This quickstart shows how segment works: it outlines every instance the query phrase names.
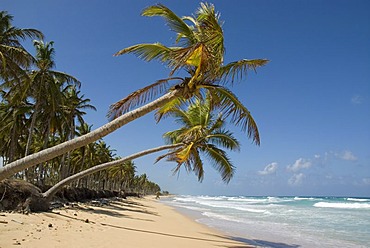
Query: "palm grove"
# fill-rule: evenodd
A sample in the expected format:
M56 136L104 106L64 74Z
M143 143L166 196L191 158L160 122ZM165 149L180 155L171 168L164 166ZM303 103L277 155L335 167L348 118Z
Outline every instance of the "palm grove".
M91 126L86 123L83 118L86 109L96 110L90 103L90 99L84 97L79 90L80 82L71 75L54 70L55 64L53 42L43 43L43 34L39 31L32 29L20 29L12 26L12 16L3 10L0 14L0 57L1 75L0 132L0 151L3 166L25 156L85 134L91 131ZM40 186L53 185L63 179L80 171L96 165L118 159L110 148L103 140L99 140L90 144L13 175L17 178L21 178ZM117 189L155 192L159 190L159 186L148 180L146 175L136 175L135 165L131 160L107 170L103 171L75 183L76 185L96 189ZM21 43L27 38L40 39L33 41L35 52L35 57L24 49Z
M268 59L244 59L225 64L223 60L225 50L222 23L212 4L201 4L193 16L179 17L165 6L159 4L143 9L142 16L161 16L176 35L176 46L167 46L160 43L142 43L125 48L115 54L116 56L131 53L147 61L158 60L171 69L168 76L130 94L121 100L111 105L109 112L110 122L92 132L83 120L84 109L93 108L79 91L80 82L72 76L53 70L53 52L52 43L45 43L41 40L34 42L37 56L33 57L22 47L21 42L26 38L43 38L40 31L29 29L18 29L11 26L11 18L6 12L2 12L0 54L1 58L2 98L0 117L5 124L1 130L1 154L6 165L0 169L0 180L18 175L30 180L53 184L72 175L98 165L105 165L89 176L96 185L106 181L110 176L119 174L116 167L128 163L129 159L166 149L166 154L160 157L176 163L175 172L179 171L181 167L196 174L200 181L204 175L202 155L210 160L211 164L220 172L223 180L228 182L233 175L234 167L222 147L231 150L239 149L238 141L224 127L226 120L232 124L240 127L255 144L259 145L260 140L257 126L249 111L229 88L235 80L242 79L248 72L266 64ZM180 129L164 134L168 145L121 159L113 157L111 149L100 139L126 124L155 110L157 122L167 116L176 118L183 125ZM75 179L79 183L88 182L83 175ZM187 76L177 77L178 71ZM219 113L218 118L214 116L215 110ZM41 98L45 93L51 97ZM105 168L110 168L110 173ZM115 160L120 162L111 163Z

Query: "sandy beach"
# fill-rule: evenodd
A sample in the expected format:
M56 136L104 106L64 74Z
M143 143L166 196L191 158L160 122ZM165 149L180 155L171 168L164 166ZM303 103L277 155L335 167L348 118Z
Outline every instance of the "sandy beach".
M50 247L77 247L81 248L102 247L152 247L201 248L213 247L242 248L255 247L234 240L194 221L186 216L180 214L170 207L156 200L152 197L132 198L111 201L108 205L97 206L93 204L77 204L61 209L56 209L50 212L31 214L27 215L14 213L0 213L0 248L4 248L17 246L33 248Z

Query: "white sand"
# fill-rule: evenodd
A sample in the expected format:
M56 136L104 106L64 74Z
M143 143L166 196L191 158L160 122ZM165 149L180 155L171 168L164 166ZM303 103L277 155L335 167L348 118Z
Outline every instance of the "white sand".
M100 207L82 204L64 209L54 210L50 212L26 215L11 213L0 213L0 248L15 247L40 248L44 247L63 248L126 247L197 248L219 247L236 248L254 247L249 245L235 241L180 214L168 206L156 201L153 197L141 198L143 199L132 198L120 201L114 201L107 205Z

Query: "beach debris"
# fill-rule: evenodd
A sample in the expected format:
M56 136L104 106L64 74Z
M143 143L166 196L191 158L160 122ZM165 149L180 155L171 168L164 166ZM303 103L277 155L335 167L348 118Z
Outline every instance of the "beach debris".
M108 199L104 199L100 198L100 199L90 201L89 204L95 206L109 205L109 203L110 203Z
M9 222L5 221L0 220L0 223L5 224L9 224L7 223Z
M50 223L51 224L48 224L49 229L50 228L54 226Z
M51 202L50 204L50 208L53 209L57 209L61 208L65 206L62 202ZM68 205L67 203L66 205Z
M85 223L89 223L89 219L87 219L86 218Z
M17 221L19 220L12 219L11 221L21 224L23 224L23 222L21 221Z

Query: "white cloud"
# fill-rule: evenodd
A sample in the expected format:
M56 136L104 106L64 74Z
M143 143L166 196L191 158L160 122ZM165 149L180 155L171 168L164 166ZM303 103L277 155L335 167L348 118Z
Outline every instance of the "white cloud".
M352 152L347 150L348 151L345 151L339 154L336 154L337 157L343 160L352 161L356 161L357 159L356 155L355 157L354 154Z
M307 159L299 158L298 161L297 159L293 165L289 165L288 164L287 169L292 172L296 172L302 169L310 168L312 165L312 163L311 162L306 160Z
M275 162L269 164L263 169L265 170L259 171L258 170L258 174L261 175L266 175L275 174L278 167L278 164Z
M351 102L354 104L361 104L363 100L361 96L359 95L354 95L353 97L352 95Z
M333 176L331 175L327 175L326 174L325 179L332 180L333 178Z
M289 184L294 186L302 184L303 181L305 177L306 176L302 173L298 173L300 174L294 174L288 181Z
M370 178L363 178L362 180L365 185L370 185Z

